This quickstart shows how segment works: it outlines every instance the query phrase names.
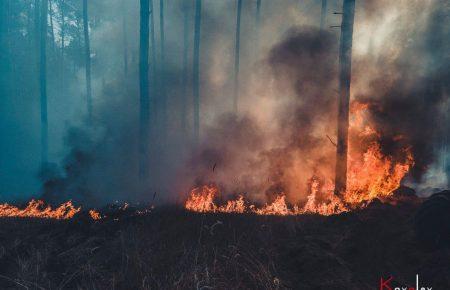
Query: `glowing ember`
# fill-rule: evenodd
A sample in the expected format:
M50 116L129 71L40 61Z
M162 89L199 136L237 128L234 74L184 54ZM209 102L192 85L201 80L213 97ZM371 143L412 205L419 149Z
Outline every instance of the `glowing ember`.
M45 203L41 200L31 200L28 204L26 208L22 209L8 204L0 204L0 217L27 217L34 218L57 219L70 219L81 210L81 207L77 208L73 205L71 201L62 204L58 207L54 209L49 205L45 206Z
M89 214L90 216L93 220L97 220L101 219L101 216L99 212L95 210L89 210Z

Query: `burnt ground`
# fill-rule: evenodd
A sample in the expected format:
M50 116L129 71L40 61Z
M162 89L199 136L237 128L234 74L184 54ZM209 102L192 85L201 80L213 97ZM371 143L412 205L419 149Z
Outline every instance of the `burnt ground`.
M416 273L420 274L420 281L436 289L450 289L450 249L442 249L431 252L422 250L416 241L413 229L413 216L418 207L417 203L406 202L396 206L376 203L363 210L327 217L312 215L289 217L219 214L197 214L174 208L159 208L148 214L139 216L124 215L117 219L109 218L96 222L82 216L68 221L25 219L0 219L0 289L287 289L379 289L380 277L393 276L398 283L404 285L414 285Z

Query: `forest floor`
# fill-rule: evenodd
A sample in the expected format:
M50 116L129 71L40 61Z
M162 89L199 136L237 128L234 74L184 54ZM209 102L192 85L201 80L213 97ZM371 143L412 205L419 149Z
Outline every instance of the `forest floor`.
M432 252L421 250L415 239L413 228L413 217L418 207L419 202L402 202L394 206L377 202L362 210L327 217L314 215L291 216L287 217L225 214L197 214L177 208L157 208L152 212L138 216L127 215L95 221L82 216L67 221L9 218L0 220L0 289L347 289L380 289L380 278L394 277L395 282L405 286L415 285L416 274L420 275L421 284L438 289L450 289L450 249L443 249Z

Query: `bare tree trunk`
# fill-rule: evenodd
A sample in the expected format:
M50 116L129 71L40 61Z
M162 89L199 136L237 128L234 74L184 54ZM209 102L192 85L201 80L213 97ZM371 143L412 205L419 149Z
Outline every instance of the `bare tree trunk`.
M40 23L40 0L34 0L34 38L35 60L35 70L36 74L39 74L40 68L40 30L41 32ZM35 82L36 91L39 90L39 80L37 80L36 84Z
M151 76L150 78L152 82L151 84L153 88L153 91L151 95L151 103L152 113L151 115L153 119L152 118L152 123L155 124L156 122L156 101L157 81L156 70L157 66L156 45L155 33L154 16L154 11L153 0L150 0L150 20L151 52Z
M122 30L123 50L123 54L124 68L124 72L125 78L128 74L128 46L127 35L126 16L127 14L125 10L125 0L122 0Z
M327 0L322 0L321 12L320 27L321 30L325 28L326 24L327 6Z
M337 150L336 163L335 192L337 195L341 195L346 191L347 175L347 164L348 142L349 111L350 95L351 73L352 40L353 34L354 13L355 5L355 0L344 0L343 5L343 15L341 27L341 37L339 61L339 106L338 115Z
M149 19L150 13L149 0L140 0L140 56L139 63L140 97L140 138L139 147L140 159L139 169L140 177L143 178L147 177L148 173L148 161L149 123L149 68L148 64L149 52Z
M167 134L167 109L166 86L166 79L165 46L165 36L164 5L164 0L160 0L160 48L161 52L160 71L160 96L161 122L162 138L165 142Z
M90 123L92 119L92 96L91 73L91 66L90 45L89 32L88 11L88 7L87 0L83 0L83 23L84 31L85 53L85 64L86 86L86 91L87 105L88 119Z
M239 77L240 55L240 28L241 18L242 0L237 0L237 9L236 26L235 53L234 74L234 83L233 104L233 109L236 114L238 111L239 88Z
M61 48L60 69L60 90L63 91L64 89L65 77L64 64L65 44L65 0L60 0L60 4L61 22L60 32L61 40Z
M195 13L194 36L194 51L193 56L194 60L193 63L193 84L194 106L194 138L195 142L199 143L199 136L200 114L200 99L199 76L199 65L200 43L200 39L201 17L201 10L202 0L196 0Z
M41 0L40 39L40 52L39 73L40 95L41 119L41 162L44 167L48 161L48 126L47 103L47 73L46 69L47 61L46 48L47 32L48 0Z
M183 81L182 79L183 85L183 92L181 102L182 103L181 110L181 120L183 137L186 137L187 129L187 97L188 75L188 35L189 29L188 30L189 21L189 9L190 7L188 2L184 2L183 9Z

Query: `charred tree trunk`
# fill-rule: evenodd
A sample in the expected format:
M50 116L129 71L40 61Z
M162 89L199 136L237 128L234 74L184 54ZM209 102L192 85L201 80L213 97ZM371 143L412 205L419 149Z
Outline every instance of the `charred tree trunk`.
M148 147L149 135L148 137L149 129L149 68L148 64L149 52L149 17L150 13L149 0L140 0L140 55L139 64L140 96L140 134L139 147L140 159L139 169L140 177L143 178L147 177L148 173Z
M349 111L350 95L351 73L352 42L355 4L355 0L344 0L343 5L343 15L341 27L340 56L339 54L339 96L338 119L337 146L335 188L335 194L340 195L346 191L347 175L347 164L348 142Z
M236 114L238 111L239 88L239 77L240 55L240 28L241 18L242 0L237 0L237 9L236 26L235 53L234 74L234 82L233 103L233 109Z
M327 20L326 21L327 9L327 0L322 0L321 12L320 27L321 30L325 28Z
M47 73L46 69L47 61L46 47L47 39L47 32L48 0L41 0L40 23L40 47L39 76L40 98L41 120L41 162L44 167L48 161L48 126L47 103Z
M194 106L194 134L195 142L198 143L199 139L200 112L199 108L200 104L200 99L199 76L199 66L200 44L200 39L201 17L201 10L202 0L196 0L195 11L194 37L194 48L193 59L194 57L193 66L193 84Z
M189 23L189 6L188 2L184 2L183 9L183 80L182 78L183 85L183 92L181 102L181 121L183 137L186 137L187 129L187 98L188 74L188 35L189 31L188 27Z
M91 74L91 68L90 45L89 33L88 10L88 5L87 0L83 0L83 21L85 49L85 64L86 86L86 95L87 105L88 119L90 123L92 116L92 97Z

